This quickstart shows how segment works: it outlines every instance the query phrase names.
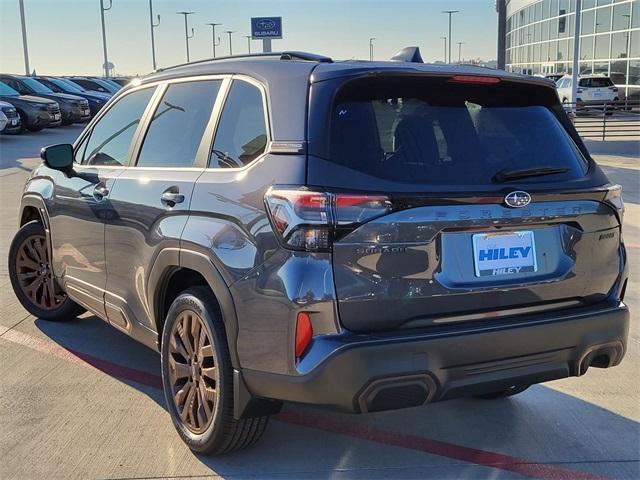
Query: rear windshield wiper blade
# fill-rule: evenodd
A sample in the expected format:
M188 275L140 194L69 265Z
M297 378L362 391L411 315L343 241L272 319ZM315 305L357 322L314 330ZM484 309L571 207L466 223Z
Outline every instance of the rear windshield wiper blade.
M556 167L539 167L535 168L515 170L508 170L504 169L499 171L492 178L493 183L502 183L513 180L531 177L543 176L568 172L570 168Z

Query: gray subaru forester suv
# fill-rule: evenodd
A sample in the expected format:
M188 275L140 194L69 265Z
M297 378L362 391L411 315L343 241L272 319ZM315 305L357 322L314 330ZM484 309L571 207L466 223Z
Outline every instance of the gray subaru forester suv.
M416 63L341 61L297 51L193 63L161 70L123 89L95 117L73 145L55 145L42 150L43 164L34 170L23 191L18 231L9 250L10 275L16 295L30 313L45 320L66 320L87 310L161 354L162 375L168 411L182 439L195 451L220 454L253 444L284 401L323 405L361 413L408 407L464 396L495 398L516 394L531 385L617 365L625 353L630 315L623 301L628 274L621 230L623 210L620 186L612 185L590 156L560 104L552 81L483 68Z

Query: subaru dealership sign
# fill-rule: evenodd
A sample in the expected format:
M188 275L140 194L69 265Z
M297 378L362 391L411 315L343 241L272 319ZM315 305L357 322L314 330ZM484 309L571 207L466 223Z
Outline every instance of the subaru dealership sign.
M251 29L252 39L256 40L267 39L282 39L282 17L255 17L251 19Z

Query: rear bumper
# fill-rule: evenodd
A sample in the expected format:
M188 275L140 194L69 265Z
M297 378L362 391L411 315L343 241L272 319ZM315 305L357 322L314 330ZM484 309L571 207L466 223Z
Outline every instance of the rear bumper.
M419 335L387 337L331 335L314 338L311 348L298 367L307 372L300 375L283 375L247 370L242 372L245 383L252 395L264 398L325 405L351 412L365 412L416 406L429 402L498 391L519 384L532 384L584 374L589 366L610 367L619 364L625 354L629 325L629 312L624 304L593 310L569 313L565 312L503 322L499 325L461 326L457 330L432 332Z

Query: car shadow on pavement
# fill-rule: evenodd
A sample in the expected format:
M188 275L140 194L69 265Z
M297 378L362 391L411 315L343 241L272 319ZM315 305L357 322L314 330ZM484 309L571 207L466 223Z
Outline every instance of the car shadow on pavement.
M251 476L314 478L333 477L338 473L349 477L366 478L386 476L408 478L470 478L487 477L494 468L505 470L508 478L520 471L506 464L486 465L495 453L505 455L520 465L542 465L546 468L569 470L568 475L560 478L574 478L572 473L588 472L620 478L640 478L638 447L640 439L640 424L596 405L555 390L551 384L535 386L513 398L489 401L461 399L410 409L362 415L343 414L314 407L286 404L282 413L274 418L261 441L249 449L220 457L193 454L199 461L222 477ZM53 342L103 372L149 397L164 408L165 404L160 382L160 356L94 316L86 316L65 322L34 321L37 328ZM139 372L143 375L137 378L132 372Z

